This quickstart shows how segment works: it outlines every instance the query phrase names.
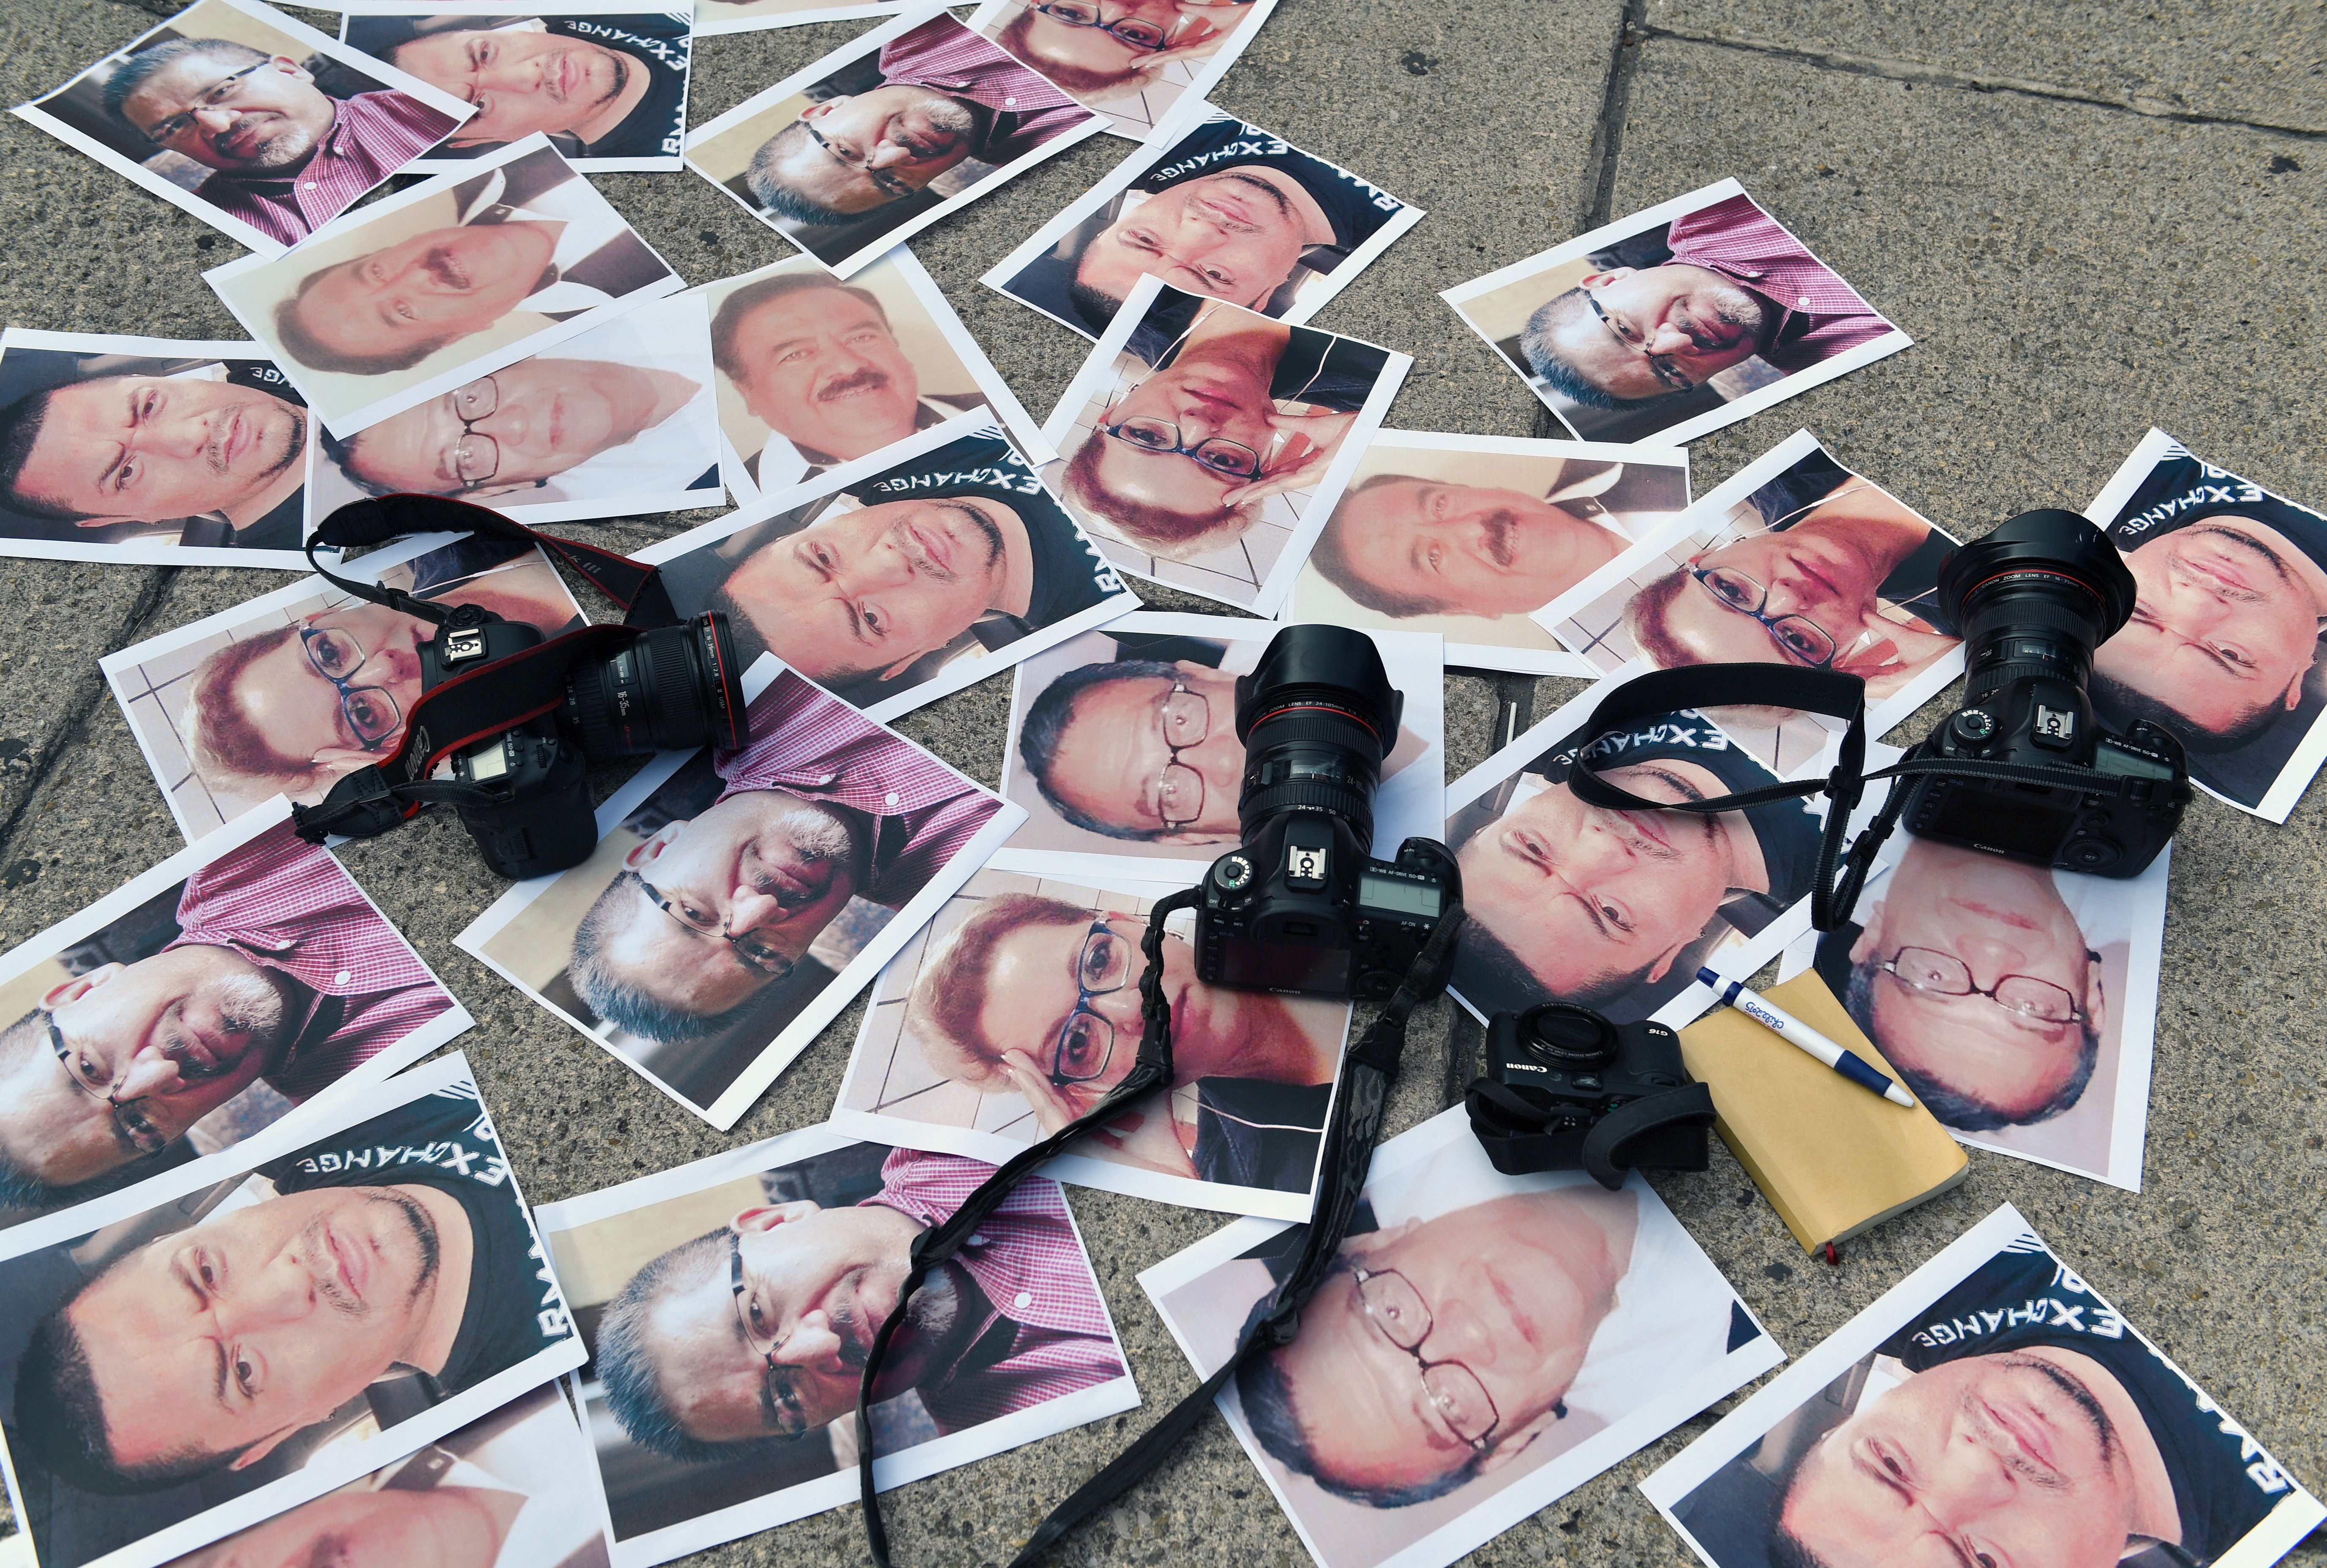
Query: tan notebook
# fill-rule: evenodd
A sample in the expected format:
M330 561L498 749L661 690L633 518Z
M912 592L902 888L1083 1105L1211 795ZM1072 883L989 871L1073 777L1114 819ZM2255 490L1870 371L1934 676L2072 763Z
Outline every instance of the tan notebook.
M1679 1032L1689 1074L1710 1087L1717 1114L1715 1129L1806 1249L1814 1255L1956 1186L1969 1171L1967 1153L1923 1106L1900 1107L1860 1087L1732 1008L1719 1007ZM1892 1077L1896 1076L1813 970L1768 991L1772 1003Z

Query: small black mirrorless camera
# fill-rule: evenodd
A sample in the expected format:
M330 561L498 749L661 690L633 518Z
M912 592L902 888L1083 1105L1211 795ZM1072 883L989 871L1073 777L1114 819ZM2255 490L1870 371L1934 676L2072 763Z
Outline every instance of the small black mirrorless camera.
M1582 1168L1612 1190L1621 1187L1626 1169L1643 1168L1704 1171L1709 1163L1707 1135L1715 1115L1709 1090L1688 1080L1677 1035L1668 1027L1648 1020L1621 1026L1586 1007L1552 1001L1519 1013L1497 1013L1488 1025L1485 1076L1472 1083L1466 1097L1472 1128L1496 1169L1509 1174Z
M1909 754L1909 760L1964 760L2080 771L2090 776L2086 789L1933 775L1915 779L1902 807L1903 824L1915 835L2059 869L2113 878L2131 878L2146 870L2174 833L2191 796L2183 746L2171 732L2144 720L2117 736L2098 723L2088 694L2095 648L2124 626L2135 606L2135 580L2107 537L2083 517L2063 509L2042 509L2019 515L1949 556L1937 583L1941 611L1962 630L1967 661L1967 704Z
M1451 900L1460 897L1460 873L1450 852L1435 840L1410 836L1393 863L1372 859L1373 803L1383 759L1395 744L1403 705L1369 637L1342 627L1304 623L1285 628L1272 639L1255 671L1236 680L1236 731L1248 756L1238 805L1243 844L1214 863L1202 882L1195 933L1198 973L1204 981L1233 987L1357 998L1386 999L1406 975Z

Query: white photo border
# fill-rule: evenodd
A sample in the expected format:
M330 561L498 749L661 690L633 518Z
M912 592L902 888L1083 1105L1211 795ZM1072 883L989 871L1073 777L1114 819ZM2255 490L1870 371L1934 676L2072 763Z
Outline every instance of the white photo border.
M1278 0L1251 0L1250 14L1214 54L1209 57L1193 71L1192 82L1181 90L1182 99L1208 99L1228 70L1249 45L1277 6ZM982 0L966 23L973 30L991 38L984 30L995 22L1009 0ZM1119 127L1106 111L1095 109L1108 134L1143 144L1154 140L1154 132ZM1176 101L1167 117L1179 107Z

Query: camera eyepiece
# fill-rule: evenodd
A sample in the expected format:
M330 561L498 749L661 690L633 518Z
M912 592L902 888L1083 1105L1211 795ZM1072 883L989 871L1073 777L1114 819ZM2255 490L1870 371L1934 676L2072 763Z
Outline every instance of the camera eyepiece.
M2068 681L2081 690L2089 684L2094 649L2126 622L2137 592L2134 578L2110 542L2087 518L2063 509L2043 509L2020 514L1953 553L1940 568L1938 588L1940 609L1961 630L1966 646L1967 699L1973 705L2019 677L2049 677Z
M1246 747L1247 764L1238 802L1239 824L1248 841L1258 825L1286 810L1315 810L1348 821L1360 849L1373 841L1373 802L1383 759L1393 746L1402 714L1403 695L1392 686L1373 639L1352 629L1322 624L1287 626L1272 639L1255 671L1236 680L1236 733Z
M713 612L698 615L686 624L646 631L607 659L576 665L570 674L564 709L589 763L598 766L623 757L665 751L687 750L706 744L733 747L743 744L744 705L737 652L724 616Z

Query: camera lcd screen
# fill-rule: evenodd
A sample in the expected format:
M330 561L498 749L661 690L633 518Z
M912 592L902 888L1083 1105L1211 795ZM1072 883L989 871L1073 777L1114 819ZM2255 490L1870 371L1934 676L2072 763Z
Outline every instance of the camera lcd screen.
M1234 987L1347 995L1350 980L1350 952L1346 948L1329 948L1278 940L1257 942L1246 938L1228 937L1220 943L1220 983Z
M2018 859L2049 863L2074 826L2075 807L2063 808L2051 804L2049 789L2025 795L1958 788L1949 790L1937 815L1925 830L1930 835L1971 845Z
M1387 877L1368 873L1360 877L1359 901L1362 906L1434 919L1441 913L1442 891L1435 886Z

